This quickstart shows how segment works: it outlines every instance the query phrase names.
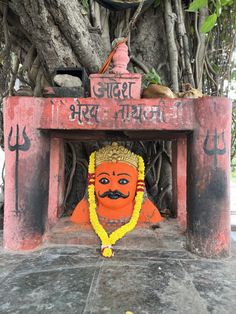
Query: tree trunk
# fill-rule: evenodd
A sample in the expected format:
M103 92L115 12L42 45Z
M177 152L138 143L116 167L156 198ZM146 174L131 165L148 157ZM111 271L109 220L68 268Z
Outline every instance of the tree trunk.
M33 1L27 0L21 1L12 1L11 8L20 18L20 22L31 42L35 46L43 64L49 72L53 72L57 67L68 66L84 66L90 72L97 71L102 64L102 60L105 56L101 36L95 33L90 33L91 25L89 21L88 14L84 14L80 2L76 0L65 1L61 0L47 0L43 1L39 0Z

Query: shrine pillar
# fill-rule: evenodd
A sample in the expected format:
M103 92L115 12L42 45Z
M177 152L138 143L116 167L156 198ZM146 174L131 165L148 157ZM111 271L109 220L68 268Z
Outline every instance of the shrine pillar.
M40 119L42 115L41 111L42 107L40 98L23 97L8 97L4 102L4 126L5 148L5 195L4 218L4 231L3 235L4 241L4 248L12 250L28 250L33 249L41 244L47 218L48 195L49 175L49 145L50 138L45 136L37 129L40 123Z
M172 188L173 211L177 219L179 224L184 231L186 228L186 200L187 188L186 183L187 161L187 138L186 134L178 138L172 142L172 182L173 190Z
M64 170L65 170L64 166L65 162L64 147L64 143L63 139L57 138L52 137L50 141L50 162L49 183L49 187L48 210L48 227L50 227L56 223L59 218L63 214L64 208L63 204L64 196Z
M194 253L209 258L229 256L230 250L230 199L229 195L230 191L230 159L231 137L231 114L232 108L230 100L225 98L211 97L204 97L195 100L194 108L195 114L195 123L194 130L188 138L188 159L187 182L188 187L187 198L187 248Z

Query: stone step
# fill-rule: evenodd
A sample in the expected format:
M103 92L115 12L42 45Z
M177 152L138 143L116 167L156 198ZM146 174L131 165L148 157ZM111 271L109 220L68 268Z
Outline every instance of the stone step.
M154 230L151 228L136 227L133 231L128 233L116 243L116 247L121 249L142 250L153 250L158 248L167 249L183 249L185 241L185 236L177 224L176 220L172 219L161 223L160 228ZM53 228L46 233L44 241L49 245L69 245L92 246L100 247L100 240L90 225L82 226L71 222L68 217L64 218L61 218Z

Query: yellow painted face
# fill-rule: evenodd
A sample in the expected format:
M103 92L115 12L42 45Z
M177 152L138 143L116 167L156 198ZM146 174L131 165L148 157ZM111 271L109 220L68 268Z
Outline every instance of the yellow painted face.
M138 174L137 170L132 166L126 163L120 162L103 162L96 168L95 175L95 193L99 204L101 204L105 207L109 209L118 209L130 204L128 203L132 204L135 197L136 191L137 182Z

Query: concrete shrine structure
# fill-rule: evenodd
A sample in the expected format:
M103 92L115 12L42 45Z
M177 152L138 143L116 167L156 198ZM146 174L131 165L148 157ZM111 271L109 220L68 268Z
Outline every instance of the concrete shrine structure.
M133 99L133 88L137 92L137 86L130 73L116 73L111 75L102 74L100 80L97 74L91 82L94 98L55 98L7 97L4 103L4 125L6 168L4 224L4 247L13 250L27 250L35 248L42 243L45 232L57 222L62 212L62 204L64 193L64 139L74 139L83 141L92 140L153 140L164 139L173 140L172 158L173 170L173 199L178 221L182 226L186 226L187 248L194 253L207 257L219 257L228 256L230 251L230 223L229 200L231 128L231 103L227 98L205 97L194 99ZM140 96L140 84L138 88Z

